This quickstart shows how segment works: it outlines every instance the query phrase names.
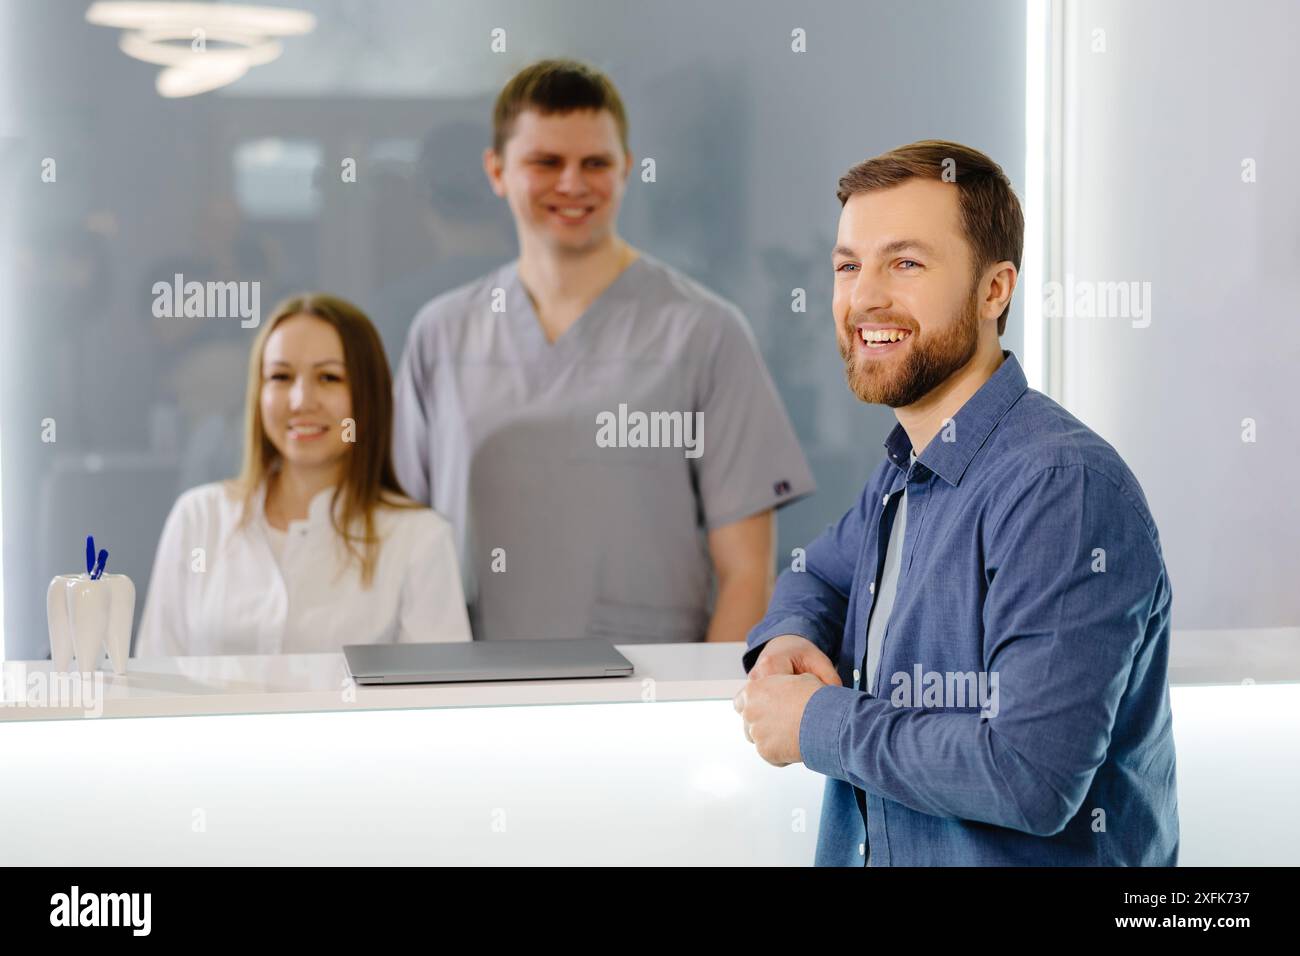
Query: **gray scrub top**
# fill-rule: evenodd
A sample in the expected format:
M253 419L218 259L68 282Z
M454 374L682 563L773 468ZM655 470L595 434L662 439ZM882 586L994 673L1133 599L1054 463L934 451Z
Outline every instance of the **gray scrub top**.
M816 488L808 466L750 330L737 307L644 253L630 264L560 338L548 344L514 262L426 304L412 325L395 383L394 459L398 476L406 492L446 516L454 526L475 639L547 639L592 636L628 643L703 640L709 619L713 579L705 532L807 495ZM678 413L678 428L638 428L653 412ZM671 446L648 447L654 434ZM698 421L698 436L685 428Z

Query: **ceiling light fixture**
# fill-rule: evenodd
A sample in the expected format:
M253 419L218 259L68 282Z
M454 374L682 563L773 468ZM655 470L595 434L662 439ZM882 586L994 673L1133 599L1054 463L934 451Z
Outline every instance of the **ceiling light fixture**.
M95 2L87 9L86 20L92 24L124 30L118 45L123 52L137 60L163 66L154 83L158 94L168 98L190 96L216 89L238 80L252 67L273 61L284 49L275 37L305 34L315 28L315 17L306 11L228 4L183 2Z

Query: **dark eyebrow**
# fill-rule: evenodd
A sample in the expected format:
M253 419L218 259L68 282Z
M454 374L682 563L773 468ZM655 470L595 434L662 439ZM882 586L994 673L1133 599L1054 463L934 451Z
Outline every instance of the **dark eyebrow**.
M921 240L904 238L891 241L880 247L877 251L877 258L883 258L907 250L913 250L923 255L931 257L937 257L937 252L929 245ZM844 245L837 245L832 254L833 258L841 256L852 258L857 258L855 251Z
M563 155L542 150L535 150L526 154L525 158L528 160L539 159L563 159ZM614 161L614 155L606 150L605 152L595 153L582 157L583 161L590 159L598 159L610 162Z

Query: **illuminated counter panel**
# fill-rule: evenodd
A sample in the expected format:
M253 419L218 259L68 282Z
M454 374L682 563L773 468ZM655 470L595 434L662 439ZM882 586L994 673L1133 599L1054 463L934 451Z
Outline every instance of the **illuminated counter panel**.
M146 720L47 720L30 707L0 707L0 748L7 769L0 795L0 845L9 864L549 864L808 865L813 858L823 779L800 766L778 769L764 764L744 739L729 698L743 681L738 645L636 645L623 648L640 672L630 679L441 687L359 688L356 703L343 702L328 655L262 659L267 666L256 678L248 657L140 664L126 681L112 681L103 713L194 713ZM1300 863L1300 830L1292 821L1300 793L1300 682L1264 683L1279 672L1252 664L1253 684L1178 686L1180 664L1172 670L1184 865ZM1215 663L1201 654L1195 668Z

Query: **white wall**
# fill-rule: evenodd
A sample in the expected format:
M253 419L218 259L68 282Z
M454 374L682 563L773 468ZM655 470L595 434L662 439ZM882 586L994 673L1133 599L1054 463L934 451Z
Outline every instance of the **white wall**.
M1139 477L1160 530L1174 589L1174 628L1245 628L1300 624L1300 414L1296 393L1300 370L1300 187L1292 163L1300 148L1300 67L1293 46L1300 29L1300 6L1286 2L1209 3L1166 0L1138 3L1104 1L1066 4L1064 271L1079 280L1150 282L1150 324L1143 329L1124 318L1077 318L1064 322L1064 401L1068 408L1115 445ZM1257 164L1257 182L1242 182L1242 162L1251 157ZM1256 421L1257 441L1242 442L1242 420ZM1097 29L1104 30L1105 52L1093 52Z

